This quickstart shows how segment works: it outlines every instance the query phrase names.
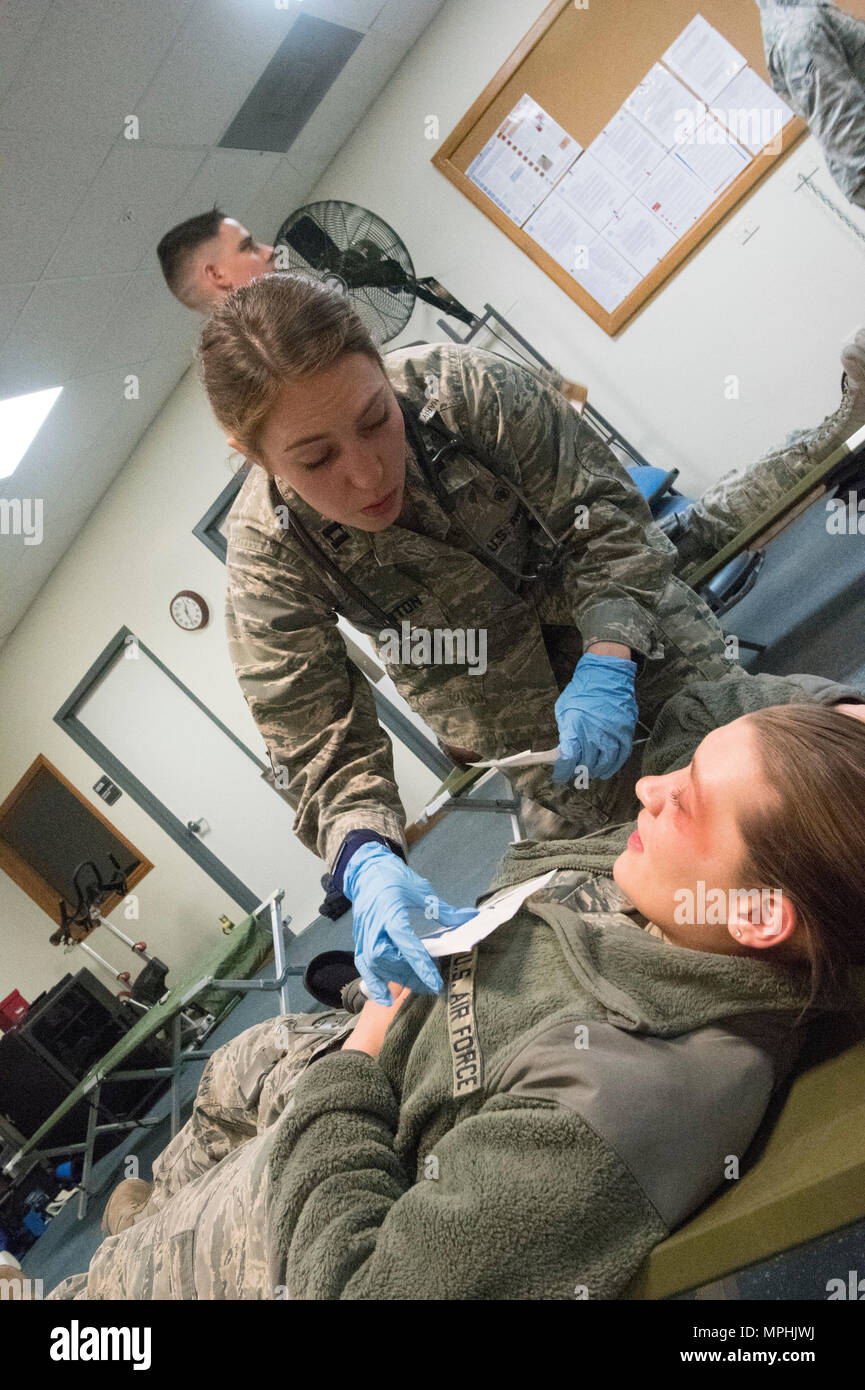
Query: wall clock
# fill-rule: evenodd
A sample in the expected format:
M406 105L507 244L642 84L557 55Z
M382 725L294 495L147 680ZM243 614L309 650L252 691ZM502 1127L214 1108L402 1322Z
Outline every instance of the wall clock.
M209 611L206 603L202 596L195 592L183 590L177 593L171 601L170 606L170 614L175 623L182 629L188 631L194 631L203 629L209 621Z

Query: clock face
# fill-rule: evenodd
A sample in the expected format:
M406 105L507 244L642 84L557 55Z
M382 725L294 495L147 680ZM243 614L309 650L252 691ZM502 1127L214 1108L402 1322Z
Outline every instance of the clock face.
M175 623L184 630L190 631L199 630L206 625L209 615L206 603L201 596L191 591L181 591L172 600L170 606L170 613Z

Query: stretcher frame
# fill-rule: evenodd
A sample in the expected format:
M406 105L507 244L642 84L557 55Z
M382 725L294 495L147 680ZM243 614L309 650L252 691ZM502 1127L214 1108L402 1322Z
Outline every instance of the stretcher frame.
M78 1197L78 1220L85 1218L91 1193L89 1187L97 1138L110 1133L121 1133L161 1123L161 1117L145 1117L99 1124L102 1085L109 1077L114 1081L170 1079L170 1130L172 1139L179 1131L181 1103L179 1083L185 1063L208 1060L213 1051L194 1047L183 1049L182 1011L203 990L216 987L232 994L260 991L278 992L281 1013L289 1013L288 978L305 974L305 967L286 964L284 930L289 919L283 920L281 910L286 891L278 889L257 906L245 921L258 925L258 916L269 910L274 960L273 977L247 979L223 978L204 973L189 984L178 986L144 1014L114 1048L96 1064L30 1138L25 1141L3 1165L2 1173L11 1178L22 1176L43 1159L83 1154L84 1162ZM122 1069L122 1055L114 1066L109 1062L113 1052L124 1049L127 1038L152 1014L154 1019L150 1030L142 1029L133 1050L167 1026L171 1029L171 1062L167 1065L136 1069ZM83 1097L89 1102L85 1140L44 1148L41 1142ZM201 1042L216 1025L216 1019L197 1041Z

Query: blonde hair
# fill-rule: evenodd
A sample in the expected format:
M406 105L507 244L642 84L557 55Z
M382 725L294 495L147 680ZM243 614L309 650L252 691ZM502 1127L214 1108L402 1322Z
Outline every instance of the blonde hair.
M385 369L372 337L346 297L309 274L275 272L258 277L227 295L207 320L201 334L197 354L201 378L217 421L245 453L257 454L261 429L282 386L328 367L345 354L362 353Z

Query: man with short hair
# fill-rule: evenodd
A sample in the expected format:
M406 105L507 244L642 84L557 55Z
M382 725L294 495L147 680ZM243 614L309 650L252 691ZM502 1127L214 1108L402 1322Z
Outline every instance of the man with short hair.
M257 241L243 225L214 206L211 210L191 218L171 229L159 242L157 252L167 285L177 299L187 307L205 314L210 313L225 293L243 285L274 268L275 247Z

